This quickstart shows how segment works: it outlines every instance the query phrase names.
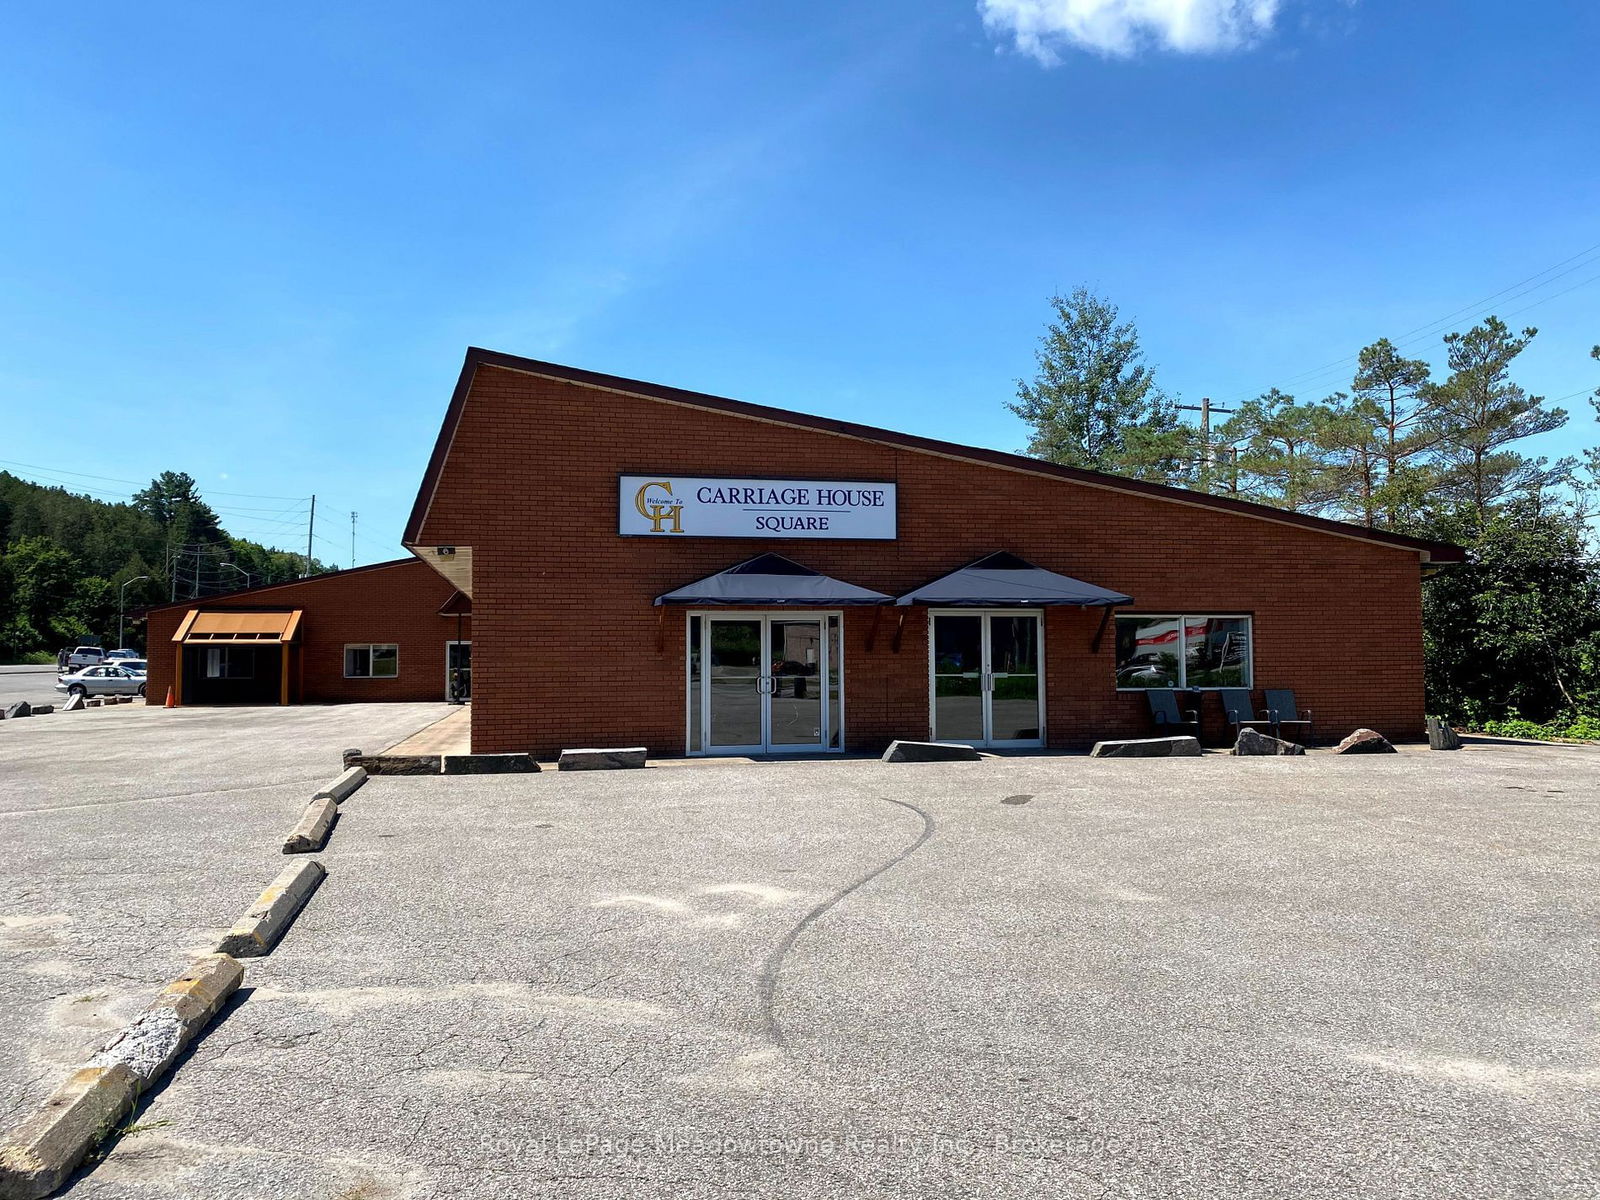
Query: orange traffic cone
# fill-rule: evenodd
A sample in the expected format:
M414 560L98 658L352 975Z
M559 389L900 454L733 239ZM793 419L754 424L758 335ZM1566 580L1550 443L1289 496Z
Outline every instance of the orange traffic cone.
M165 708L176 708L176 703L173 689L169 684L164 705Z

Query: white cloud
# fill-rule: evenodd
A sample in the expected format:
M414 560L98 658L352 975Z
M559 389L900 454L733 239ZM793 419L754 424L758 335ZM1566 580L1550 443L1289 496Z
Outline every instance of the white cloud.
M1017 49L1050 66L1059 61L1059 48L1077 47L1114 57L1128 57L1150 46L1179 53L1212 53L1244 47L1271 31L1281 0L978 0L978 9L991 33L1012 38Z

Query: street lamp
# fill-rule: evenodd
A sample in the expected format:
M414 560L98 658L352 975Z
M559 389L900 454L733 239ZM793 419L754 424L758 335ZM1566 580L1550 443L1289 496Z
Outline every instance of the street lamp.
M124 631L124 618L125 596L126 587L135 582L146 581L152 578L147 575L142 575L125 581L119 591L119 626L118 649L123 649Z
M251 584L252 575L246 571L229 562L223 562L219 565L235 570L245 577L245 587L248 588Z

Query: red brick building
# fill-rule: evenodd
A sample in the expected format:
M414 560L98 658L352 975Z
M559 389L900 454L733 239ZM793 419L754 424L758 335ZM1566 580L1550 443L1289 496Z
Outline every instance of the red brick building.
M162 703L170 687L179 704L251 704L445 700L448 696L452 669L463 686L470 681L471 605L447 580L413 557L158 607L147 610L148 695L151 703Z
M425 566L381 567L417 589L432 568L440 605L458 588L475 607L474 751L553 753L567 746L644 744L657 754L877 749L896 736L1007 746L1083 747L1099 738L1150 734L1149 689L1194 689L1208 737L1227 737L1218 689L1247 688L1258 711L1263 688L1291 688L1323 737L1366 725L1399 740L1423 735L1421 573L1463 557L1458 548L1241 502L474 349L469 351L403 540ZM305 698L377 694L443 682L443 635L414 604L383 633L365 602L387 588L336 596L338 576L287 587L273 605L305 604ZM401 679L352 688L336 670L344 642L405 643ZM157 612L151 620L152 697L157 687Z

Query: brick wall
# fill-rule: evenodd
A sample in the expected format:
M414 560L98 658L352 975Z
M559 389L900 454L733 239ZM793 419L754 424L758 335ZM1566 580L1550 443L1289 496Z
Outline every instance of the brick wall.
M1423 705L1419 565L1417 553L1229 513L553 380L486 366L478 371L422 531L422 543L472 546L476 619L473 738L475 750L551 752L578 744L647 744L656 754L684 752L684 620L682 610L652 608L652 597L771 549L823 572L894 596L994 550L1010 550L1047 568L1132 595L1135 611L1253 614L1256 687L1293 687L1323 734L1340 735L1362 724L1401 740L1421 736ZM895 481L899 489L899 539L893 542L621 538L616 532L617 476L653 472ZM926 609L884 609L870 648L874 609L845 612L847 744L854 749L876 749L893 737L928 737ZM1114 635L1090 651L1100 611L1057 607L1046 612L1047 744L1077 748L1103 736L1147 736L1150 728L1146 698L1114 691ZM1209 695L1204 716L1213 736L1225 731L1217 698Z
M303 609L299 645L291 665L292 697L301 703L442 700L446 698L445 642L458 638L456 618L437 615L456 589L416 558L397 562L335 573L287 584L150 610L147 617L148 693L151 703L162 703L173 680L179 647L170 640L190 609ZM354 643L393 643L399 646L399 674L394 678L346 679L343 673L344 645ZM471 640L471 617L463 618L461 638Z

